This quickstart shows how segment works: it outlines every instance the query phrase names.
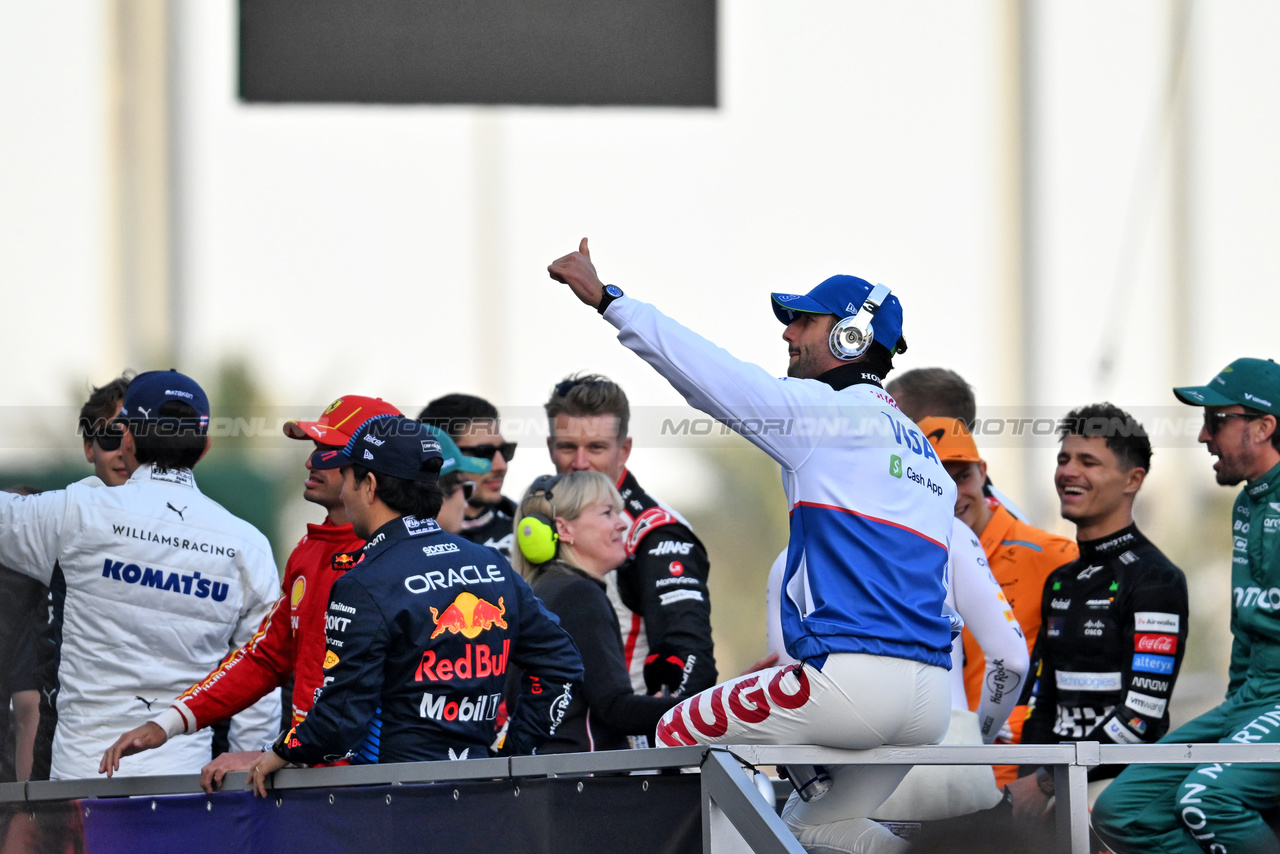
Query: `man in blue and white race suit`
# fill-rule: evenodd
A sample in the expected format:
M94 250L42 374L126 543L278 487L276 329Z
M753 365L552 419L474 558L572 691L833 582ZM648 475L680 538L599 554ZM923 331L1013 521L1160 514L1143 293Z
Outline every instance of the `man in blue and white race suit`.
M711 688L671 709L658 728L658 744L795 743L850 748L937 743L947 731L950 706L950 619L944 615L948 550L956 489L928 442L881 387L895 351L902 353L900 304L894 296L883 301L870 326L875 340L857 359L839 359L833 329L839 319L854 317L874 288L852 276L833 276L805 295L773 294L774 312L785 325L790 364L783 380L740 360L647 305L599 281L584 238L578 250L553 262L548 271L619 330L619 340L658 370L689 403L739 432L780 463L791 519L781 616L786 650L802 664L770 668ZM818 801L789 800L783 817L804 846L825 851L893 851L906 845L866 817L891 793L909 769L905 766L847 766L833 769L831 791Z

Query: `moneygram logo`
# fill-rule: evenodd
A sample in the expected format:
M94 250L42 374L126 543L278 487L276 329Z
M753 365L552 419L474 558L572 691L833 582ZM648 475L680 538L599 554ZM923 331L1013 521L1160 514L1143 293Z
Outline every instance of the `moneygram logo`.
M508 626L503 618L505 614L504 599L500 598L497 607L469 592L463 592L440 613L433 606L430 609L436 628L430 636L432 640L447 631L462 635L469 639L477 637L481 632L491 629L494 625L506 630Z

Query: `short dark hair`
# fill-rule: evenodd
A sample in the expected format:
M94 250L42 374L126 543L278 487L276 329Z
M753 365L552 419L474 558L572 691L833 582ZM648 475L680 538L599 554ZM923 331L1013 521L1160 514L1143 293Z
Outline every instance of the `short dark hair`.
M198 426L199 416L194 407L184 401L169 400L161 404L155 419L131 420L127 424L134 437L135 457L140 464L151 463L155 469L162 472L173 469L193 468L203 455L207 444L207 433Z
M1273 430L1270 437L1270 443L1275 450L1280 451L1280 418L1277 418L1277 425ZM1255 418L1260 418L1270 414L1261 410L1246 406L1243 406L1245 413Z
M353 475L357 481L364 481L372 472L376 477L375 495L394 511L402 515L409 515L422 519L435 518L438 514L444 501L444 494L437 482L429 483L386 475L358 465L352 465Z
M630 414L627 396L620 386L601 374L579 373L568 376L555 386L544 408L554 434L554 419L561 414L571 417L592 417L602 415L615 415L618 420L616 439L621 440L627 436Z
M456 441L459 435L468 429L473 421L499 421L499 413L496 407L488 401L476 396L458 393L452 393L432 400L419 413L417 420L424 424L435 427L443 431Z
M893 361L893 352L878 342L873 341L862 361L856 363L863 369L874 373L883 381L894 368Z
M973 388L955 371L940 367L927 367L909 370L893 380L888 390L897 402L902 412L914 422L933 416L955 418L960 420L972 431L976 418L976 403Z
M80 409L78 419L78 432L86 441L90 441L94 435L105 427L106 422L113 418L119 405L123 400L134 374L132 370L126 370L122 375L100 386L90 386L91 391L88 398Z
M1073 410L1059 422L1058 431L1063 438L1069 435L1105 438L1107 447L1116 455L1117 459L1126 470L1139 467L1149 472L1152 454L1152 448L1148 435L1139 421L1128 413L1111 403L1103 402L1083 406Z

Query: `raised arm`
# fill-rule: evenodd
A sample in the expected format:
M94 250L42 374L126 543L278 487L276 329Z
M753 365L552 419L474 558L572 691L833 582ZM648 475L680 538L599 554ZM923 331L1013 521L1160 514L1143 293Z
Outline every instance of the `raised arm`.
M863 430L857 428L861 413L851 412L848 400L834 400L830 386L811 380L778 378L756 365L741 360L639 300L622 297L611 302L603 316L619 330L619 341L654 367L694 407L715 418L751 441L785 467L796 468L814 448L811 436L799 427L837 417L853 424L853 428L839 431L842 444L856 443ZM599 306L604 287L591 260L584 237L578 251L558 259L547 268L552 278L567 284L583 304ZM874 411L865 414L872 423L879 420Z

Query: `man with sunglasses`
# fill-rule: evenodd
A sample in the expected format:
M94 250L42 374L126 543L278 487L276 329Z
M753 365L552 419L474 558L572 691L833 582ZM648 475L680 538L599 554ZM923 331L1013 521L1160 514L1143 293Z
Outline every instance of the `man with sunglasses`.
M153 720L120 736L103 756L99 771L111 775L119 768L120 758L160 747L175 736L194 733L231 717L293 678L291 724L304 720L323 681L322 665L325 646L325 616L331 585L356 561L365 542L355 534L340 500L342 481L337 471L323 467L322 459L336 456L356 428L375 415L401 413L382 399L346 394L332 402L316 421L286 421L282 432L291 439L311 442L314 446L304 463L308 475L303 485L303 499L326 510L321 524L310 524L286 563L280 596L257 633L202 680L187 689ZM260 755L260 750L223 753L202 769L202 784L207 793L218 787L227 771L246 771Z
M270 608L278 579L269 543L259 531L199 492L192 470L208 449L208 397L194 380L175 371L151 371L135 377L130 384L117 420L123 424L122 455L131 477L120 487L108 488L94 477L60 490L24 497L0 494L0 561L48 584L53 592L53 624L59 647L57 662L58 716L51 761L51 779L92 778L102 754L118 732L154 713L157 706L218 665L229 651L250 640ZM208 762L212 741L205 735L133 759L124 770L131 775L192 773ZM279 725L279 701L258 707L259 725L246 727L243 717L232 722L232 744L257 744Z
M1280 744L1280 430L1280 366L1271 360L1240 358L1226 367L1205 386L1176 388L1173 393L1183 403L1204 408L1204 424L1197 438L1215 458L1215 480L1226 487L1246 483L1236 499L1232 515L1231 626L1233 637L1226 702L1163 737L1162 743ZM1261 814L1280 805L1280 765L1214 763L1205 765L1133 765L1122 773L1096 803L1092 816L1095 831L1115 852L1209 852L1280 852L1280 843Z
M628 522L627 560L606 578L608 596L618 618L624 655L634 692L682 697L691 696L716 684L717 676L710 618L709 561L706 549L683 517L645 491L627 465L633 442L627 431L630 418L628 398L620 386L600 374L570 376L556 385L544 408L549 422L548 449L557 472L595 470L608 476L624 499L623 513ZM638 736L636 746L647 746L647 737Z
M80 410L78 428L82 437L86 461L94 466L94 474L108 486L119 486L128 480L129 475L121 455L122 425L114 421L119 412L132 376L130 371L99 387L93 387L88 398Z
M467 508L460 535L473 542L496 549L505 557L510 557L516 502L501 494L508 463L514 458L516 443L503 439L498 410L488 401L472 395L450 394L434 399L420 412L418 420L448 434L464 455L488 461L489 467L484 473L468 473L466 477L474 482L473 494L467 499Z

